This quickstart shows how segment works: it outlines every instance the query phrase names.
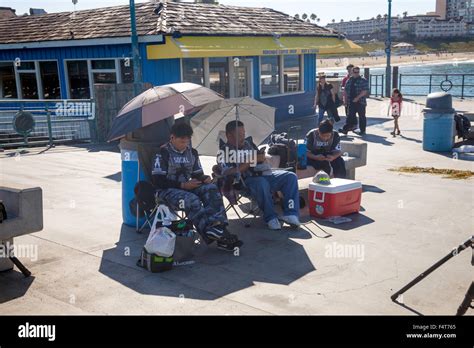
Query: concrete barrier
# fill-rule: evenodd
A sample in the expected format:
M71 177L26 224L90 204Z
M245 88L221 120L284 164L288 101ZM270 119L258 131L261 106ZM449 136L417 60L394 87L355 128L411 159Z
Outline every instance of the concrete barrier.
M355 180L355 172L356 168L364 166L367 164L367 143L363 142L355 142L341 141L341 146L347 174L346 178L348 179ZM316 170L312 167L308 165L307 169L301 170L297 170L298 179L304 179L309 177L313 177L316 173ZM280 156L273 156L267 154L266 157L268 162L272 168L278 168L280 161Z
M43 228L43 219L42 188L15 189L15 188L0 187L0 199L4 204L6 208L8 218L0 224L0 244L12 246L14 237L41 231ZM9 270L13 268L13 262L8 258L0 257L0 271Z

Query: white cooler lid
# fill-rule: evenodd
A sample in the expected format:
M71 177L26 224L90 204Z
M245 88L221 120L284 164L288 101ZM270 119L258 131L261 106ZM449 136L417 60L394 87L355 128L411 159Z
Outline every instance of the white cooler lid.
M338 193L350 191L356 189L362 188L362 183L359 181L344 179L334 178L329 181L331 181L331 185L323 185L315 183L310 183L309 190L321 192L334 193Z

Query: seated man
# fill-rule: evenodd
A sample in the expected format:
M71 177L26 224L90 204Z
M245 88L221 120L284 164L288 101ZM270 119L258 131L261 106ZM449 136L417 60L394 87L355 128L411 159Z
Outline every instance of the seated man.
M264 213L264 219L270 229L275 230L281 230L281 221L295 227L300 225L299 216L299 203L298 180L295 173L280 170L274 171L262 171L258 170L258 164L262 164L265 160L265 154L258 151L257 146L249 139L245 139L245 131L244 124L239 121L231 121L226 126L226 134L227 142L221 150L224 154L231 155L226 159L217 160L223 168L223 175L234 175L242 179L245 186L249 189L251 194L257 201L259 207ZM284 216L279 217L275 211L273 199L273 193L278 191L282 192L284 197ZM232 153L247 153L251 156L233 156L240 159L236 162L228 159L232 157ZM241 157L247 157L247 160L241 161ZM248 160L248 158L254 158L253 162Z
M227 230L228 223L222 199L217 187L211 183L211 177L204 175L197 151L190 146L190 142L193 132L192 127L184 123L177 123L172 127L170 141L162 146L155 160L152 173L152 183L157 189L158 197L175 209L183 209L191 220L198 232L208 244L217 241L218 248L226 250L233 251L235 247L240 247L243 243L238 240L237 236L230 234Z
M333 130L333 124L328 120L324 120L318 128L312 130L306 135L307 151L307 164L318 171L321 170L325 171L329 175L331 175L331 167L333 171L333 177L338 178L346 178L346 174L345 163L341 156L342 154L339 134Z

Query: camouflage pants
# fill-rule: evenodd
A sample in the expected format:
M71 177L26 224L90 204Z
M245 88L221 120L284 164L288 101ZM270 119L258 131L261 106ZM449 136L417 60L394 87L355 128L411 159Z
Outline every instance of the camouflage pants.
M212 184L204 184L199 187L191 191L179 189L167 189L158 191L158 197L176 210L184 210L196 228L197 232L202 235L206 232L207 228L217 223L228 225L228 221L223 203L222 197L216 185Z

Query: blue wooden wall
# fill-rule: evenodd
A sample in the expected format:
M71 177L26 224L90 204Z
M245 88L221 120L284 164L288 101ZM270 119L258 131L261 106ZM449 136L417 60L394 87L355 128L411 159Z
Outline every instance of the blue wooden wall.
M132 57L131 45L127 44L111 45L55 48L0 50L0 61L12 61L18 58L22 60L40 60L53 59L58 61L61 87L61 98L66 99L66 85L64 59L88 59L109 58ZM306 54L304 58L304 93L260 99L259 57L250 57L253 61L253 80L254 98L277 109L276 116L277 123L283 121L298 117L310 115L315 112L312 108L315 88L316 72L316 54ZM148 82L155 86L165 84L180 82L181 72L180 59L173 59L151 60L146 59L146 44L140 44L140 50L142 58L142 70L144 82Z

